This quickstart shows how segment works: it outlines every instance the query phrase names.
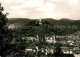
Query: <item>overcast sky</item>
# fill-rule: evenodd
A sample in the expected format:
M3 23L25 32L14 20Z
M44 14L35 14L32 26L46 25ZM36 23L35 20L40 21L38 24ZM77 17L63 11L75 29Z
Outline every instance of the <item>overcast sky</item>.
M2 4L3 5L5 10L4 9L4 13L8 12L9 13L8 18L32 18L30 19L35 18L37 18L35 19L40 18L52 18L56 19L65 18L76 19L80 19L80 0L1 0Z

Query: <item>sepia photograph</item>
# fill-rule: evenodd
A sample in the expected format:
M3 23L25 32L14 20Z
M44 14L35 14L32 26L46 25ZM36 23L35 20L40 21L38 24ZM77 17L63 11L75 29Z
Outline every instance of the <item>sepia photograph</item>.
M80 57L80 0L0 0L0 57Z

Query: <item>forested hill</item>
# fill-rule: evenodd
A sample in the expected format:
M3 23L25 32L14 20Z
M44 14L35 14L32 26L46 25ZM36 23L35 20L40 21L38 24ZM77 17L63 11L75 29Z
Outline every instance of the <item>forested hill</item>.
M68 34L69 31L71 33L69 34L78 33L76 32L80 31L80 20L72 20L64 18L59 20L56 20L51 18L47 18L45 19L41 19L41 20L44 24L41 24L44 25L45 24L48 25L54 26L59 25L60 27L63 26L62 30L61 28L59 28L55 29L55 30L52 28L48 28L46 27L45 31L49 31L48 30L52 32L53 29L54 31L54 32L58 32L60 29L63 33L64 34ZM17 25L22 26L26 25L27 27L27 25L32 26L36 26L36 23L34 22L39 21L37 22L41 21L38 19L34 19L22 18L12 18L14 19L9 19L8 22L8 24L14 24L15 26L19 26ZM67 26L73 27L71 28L70 28ZM65 27L69 28L68 29L64 28ZM77 29L74 28L78 27L77 28ZM71 26L76 26L74 27ZM37 25L38 25L38 24L37 23ZM33 31L34 31L34 30L33 29ZM31 30L31 32L32 32L32 31Z
M9 19L8 20L8 24L15 24L24 25L26 23L30 22L31 20L27 18L11 18Z
M51 18L47 18L45 19L41 19L55 25L73 25L80 26L80 20L72 20L64 18L60 19L61 20L56 20ZM33 20L37 20L39 19L34 19L22 18L11 18L13 19L9 19L8 22L9 24L13 24L17 23L20 24L24 24L29 22Z

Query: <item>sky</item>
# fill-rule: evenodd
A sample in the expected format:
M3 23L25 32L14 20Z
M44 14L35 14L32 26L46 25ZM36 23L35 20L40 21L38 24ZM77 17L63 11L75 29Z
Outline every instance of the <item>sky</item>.
M80 19L80 0L0 0L2 3L2 5L4 8L3 14L4 13L8 12L10 14L6 17L11 18L25 18L36 19L45 18L49 18L58 19L56 20L63 18L67 18L77 20L75 19Z

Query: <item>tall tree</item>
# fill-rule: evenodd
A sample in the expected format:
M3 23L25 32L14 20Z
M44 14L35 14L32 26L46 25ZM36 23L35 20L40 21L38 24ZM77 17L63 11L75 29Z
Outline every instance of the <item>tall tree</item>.
M8 38L11 38L12 34L11 36L11 30L8 29L7 23L8 19L7 20L6 15L9 13L3 14L2 12L4 9L1 4L0 2L0 56L1 56L5 55L5 51L6 52L8 48L8 44L11 43L7 40L11 40Z

